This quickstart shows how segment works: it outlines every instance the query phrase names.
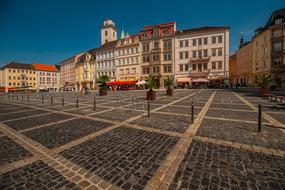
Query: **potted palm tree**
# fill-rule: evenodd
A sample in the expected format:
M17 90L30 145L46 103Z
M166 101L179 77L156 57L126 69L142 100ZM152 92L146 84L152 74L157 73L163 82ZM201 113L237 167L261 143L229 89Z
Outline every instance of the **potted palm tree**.
M167 78L165 80L165 86L167 87L166 92L167 95L169 96L173 96L173 91L174 81L174 77L172 74L171 76L167 76Z
M156 96L155 91L152 89L156 87L156 80L154 75L151 74L149 75L148 76L145 81L146 81L146 84L149 89L149 91L147 91L147 100L155 100Z
M270 75L259 75L256 80L257 85L260 87L260 91L259 92L260 96L264 97L265 96L267 95L269 91L268 87L271 83L271 80Z
M109 77L106 75L102 75L102 77L101 75L97 81L98 86L99 84L99 95L102 96L106 96L107 94L108 85L106 84L109 80Z

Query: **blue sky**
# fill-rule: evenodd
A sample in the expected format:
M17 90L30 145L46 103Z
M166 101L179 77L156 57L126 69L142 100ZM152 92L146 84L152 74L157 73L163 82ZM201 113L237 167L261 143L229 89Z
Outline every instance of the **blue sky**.
M115 22L119 32L118 37L123 27L126 32L133 34L138 33L144 26L172 21L177 21L177 29L183 29L204 26L230 26L230 52L234 52L238 48L240 32L243 32L246 40L251 38L256 28L265 24L272 11L285 7L285 0L205 0L201 1L195 0L146 0L142 1L128 0L115 1L111 0L106 1L84 0L0 0L0 66L5 64L12 60L29 63L33 61L43 63L57 64L61 61L77 53L93 48L98 47L100 43L100 26L104 18L110 18Z

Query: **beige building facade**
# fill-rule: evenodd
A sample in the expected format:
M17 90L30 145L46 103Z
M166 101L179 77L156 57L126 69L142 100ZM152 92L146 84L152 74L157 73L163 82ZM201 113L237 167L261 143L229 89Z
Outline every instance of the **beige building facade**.
M197 28L178 31L176 32L175 43L175 73L176 79L178 83L187 83L192 82L198 79L209 80L209 82L214 82L219 84L224 82L224 80L229 78L229 27L203 27L201 28Z
M60 67L61 79L61 87L66 88L69 90L79 90L78 87L76 79L76 65L78 58L82 55L80 54L79 54L60 62L61 68Z
M116 80L123 81L137 81L140 79L141 69L141 59L140 52L141 52L139 36L138 35L130 36L127 35L126 37L117 41L117 43L115 52L116 60L115 58L116 70Z

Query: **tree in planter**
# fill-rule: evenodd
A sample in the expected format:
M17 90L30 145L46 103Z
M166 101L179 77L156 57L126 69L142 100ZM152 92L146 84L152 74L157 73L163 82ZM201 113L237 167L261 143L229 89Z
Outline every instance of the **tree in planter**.
M266 95L268 92L268 87L271 83L271 79L270 75L259 75L256 80L257 85L261 88L260 91L260 96L266 96Z
M167 78L165 80L165 85L167 88L166 93L168 94L166 95L172 96L173 94L174 79L174 77L172 74L171 76L167 76Z
M154 75L150 74L149 74L146 79L145 82L146 80L146 84L149 89L149 91L147 93L147 99L150 100L155 100L155 91L153 91L153 88L157 87L156 86L156 79Z
M107 93L108 85L106 84L109 80L109 77L106 75L101 75L97 81L96 82L99 86L99 94L100 96L104 96L108 94Z

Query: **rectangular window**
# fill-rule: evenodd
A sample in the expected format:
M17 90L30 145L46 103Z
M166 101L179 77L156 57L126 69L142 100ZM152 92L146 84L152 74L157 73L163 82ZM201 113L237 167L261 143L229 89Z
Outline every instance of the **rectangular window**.
M202 39L200 37L198 40L198 45L202 45Z
M274 43L273 46L273 51L278 52L276 51L281 51L282 49L282 42L276 42L278 43Z
M183 42L184 41L180 40L180 47L183 47Z
M183 73L183 65L179 65L181 66L179 68L181 69L179 69L181 73L182 71Z
M164 49L171 49L172 45L172 41L170 40L165 40L163 43Z
M208 56L208 50L203 50L203 56L206 57Z
M216 56L216 49L212 49L212 56Z
M277 38L282 36L282 29L277 29L279 30L275 30L273 33L273 37L276 38Z
M203 69L206 70L207 70L207 63L204 63L203 65Z
M189 40L185 40L185 47L189 47Z
M153 61L159 61L160 59L160 54L154 54L152 58L153 58Z
M192 68L193 66L193 71L196 71L196 64L193 64Z
M215 70L216 68L216 62L212 62L212 69Z
M216 42L216 37L214 35L212 38L212 44L215 44Z
M223 42L222 37L223 36L218 36L218 43L222 43Z
M222 48L219 48L218 51L218 56L222 56Z
M183 52L179 52L179 55L180 59L183 59Z
M218 61L218 69L221 70L222 68L222 61Z
M195 46L196 46L196 39L193 39L192 41L192 45Z
M198 65L198 71L201 72L202 70L202 64L200 62Z
M204 45L207 45L208 43L208 38L204 38Z
M189 54L187 50L185 53L185 59L188 59L189 58Z
M144 45L143 43L143 52L149 52L149 43L145 43Z
M164 53L164 61L171 61L172 58L171 53Z
M192 51L192 58L196 58L196 51Z
M202 50L198 50L198 57L201 58L202 56Z
M165 65L164 68L164 73L171 73L171 65Z
M185 71L188 71L189 68L187 63L185 66Z

